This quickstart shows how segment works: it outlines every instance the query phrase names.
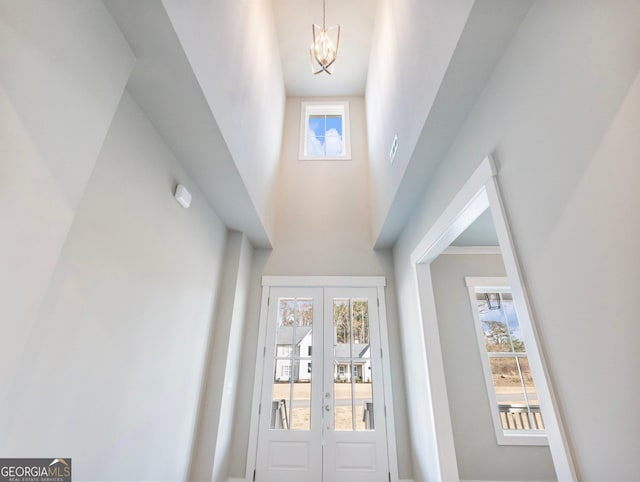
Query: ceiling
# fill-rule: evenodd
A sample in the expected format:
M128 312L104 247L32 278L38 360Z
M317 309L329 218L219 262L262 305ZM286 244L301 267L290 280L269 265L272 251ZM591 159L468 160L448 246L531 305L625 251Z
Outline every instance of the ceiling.
M341 28L339 49L334 74L330 76L323 74L313 75L311 71L309 51L313 23L322 24L322 0L272 0L281 61L287 95L305 97L364 95L365 91L375 13L378 2L374 0L326 0L326 26L340 24Z
M490 209L487 209L484 213L479 216L457 239L452 242L451 246L463 247L464 246L489 246L494 247L499 246L499 242L497 236Z

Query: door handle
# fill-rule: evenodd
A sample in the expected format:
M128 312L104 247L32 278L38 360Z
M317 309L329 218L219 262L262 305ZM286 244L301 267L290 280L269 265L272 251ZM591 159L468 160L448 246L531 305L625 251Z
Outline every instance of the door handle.
M325 407L325 411L330 412L331 410L331 408L330 404L326 404Z

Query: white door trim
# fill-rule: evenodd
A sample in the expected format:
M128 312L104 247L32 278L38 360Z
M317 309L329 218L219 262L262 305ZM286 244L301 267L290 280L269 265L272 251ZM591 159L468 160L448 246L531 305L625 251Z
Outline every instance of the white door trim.
M508 223L497 183L495 165L491 157L487 156L478 167L442 214L417 244L411 255L419 298L419 319L406 321L420 323L424 328L424 338L429 359L428 370L432 409L431 415L434 420L437 455L442 480L459 480L446 388L434 296L429 264L440 255L481 213L490 207L515 304L519 309L518 314L525 343L528 348L531 371L538 393L542 413L545 423L551 453L558 481L578 481L567 435L565 431L542 353L538 335L513 245Z
M263 282L259 324L258 341L256 348L256 365L253 386L253 392L251 408L251 417L245 478L248 481L253 481L256 464L258 437L258 430L260 402L262 390L262 383L264 364L264 351L266 348L266 336L268 313L268 306L270 286L265 286Z
M386 285L386 281L384 276L262 276L262 285L270 287L364 287L377 287Z
M262 390L262 378L264 366L264 352L266 348L266 338L269 296L269 288L286 286L295 287L376 287L379 305L379 321L381 341L381 347L383 351L382 362L383 380L386 414L388 465L391 477L391 482L400 482L398 471L394 413L392 390L386 308L384 288L386 284L386 278L382 276L262 276L262 297L259 323L258 342L256 348L256 365L254 377L250 427L245 480L252 481L256 465L260 398Z

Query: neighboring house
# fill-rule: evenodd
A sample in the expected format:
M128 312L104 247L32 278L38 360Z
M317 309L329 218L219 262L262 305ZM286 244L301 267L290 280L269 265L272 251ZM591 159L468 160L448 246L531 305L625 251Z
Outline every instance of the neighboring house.
M334 380L347 382L351 381L351 376L348 359L353 359L353 374L356 382L360 382L371 383L371 377L370 345L366 344L354 343L353 345L347 344L338 344L335 346L334 373ZM351 346L353 347L353 352L349 351Z
M296 381L307 382L311 380L312 328L307 326L296 326L294 331L294 326L279 326L276 338L276 353L275 382L282 382ZM371 382L370 344L355 343L351 353L349 344L336 344L335 348L334 371L334 380L341 382L351 382L350 363L349 359L353 359L353 375L356 382Z
M311 381L311 375L312 331L311 326L279 326L276 337L276 356L275 381L287 382L292 379L295 381ZM279 357L292 357L294 361L285 359ZM296 357L308 357L310 358L301 360Z

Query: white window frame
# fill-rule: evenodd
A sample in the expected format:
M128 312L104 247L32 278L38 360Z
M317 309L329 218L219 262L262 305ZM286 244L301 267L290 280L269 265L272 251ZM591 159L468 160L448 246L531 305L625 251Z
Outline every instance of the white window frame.
M349 105L348 101L329 101L325 102L313 101L302 101L301 106L300 141L299 150L299 160L351 160L350 130L349 109ZM344 154L343 156L313 156L307 155L307 148L308 120L310 115L337 115L341 115L342 119Z
M511 430L503 429L493 379L489 358L485 345L484 334L478 310L476 304L476 288L489 288L494 292L512 292L507 277L466 277L465 281L468 288L471 307L475 328L488 396L491 407L491 413L498 445L530 445L541 446L548 445L546 430ZM529 352L524 352L523 356L529 357ZM508 352L505 356L512 356Z

